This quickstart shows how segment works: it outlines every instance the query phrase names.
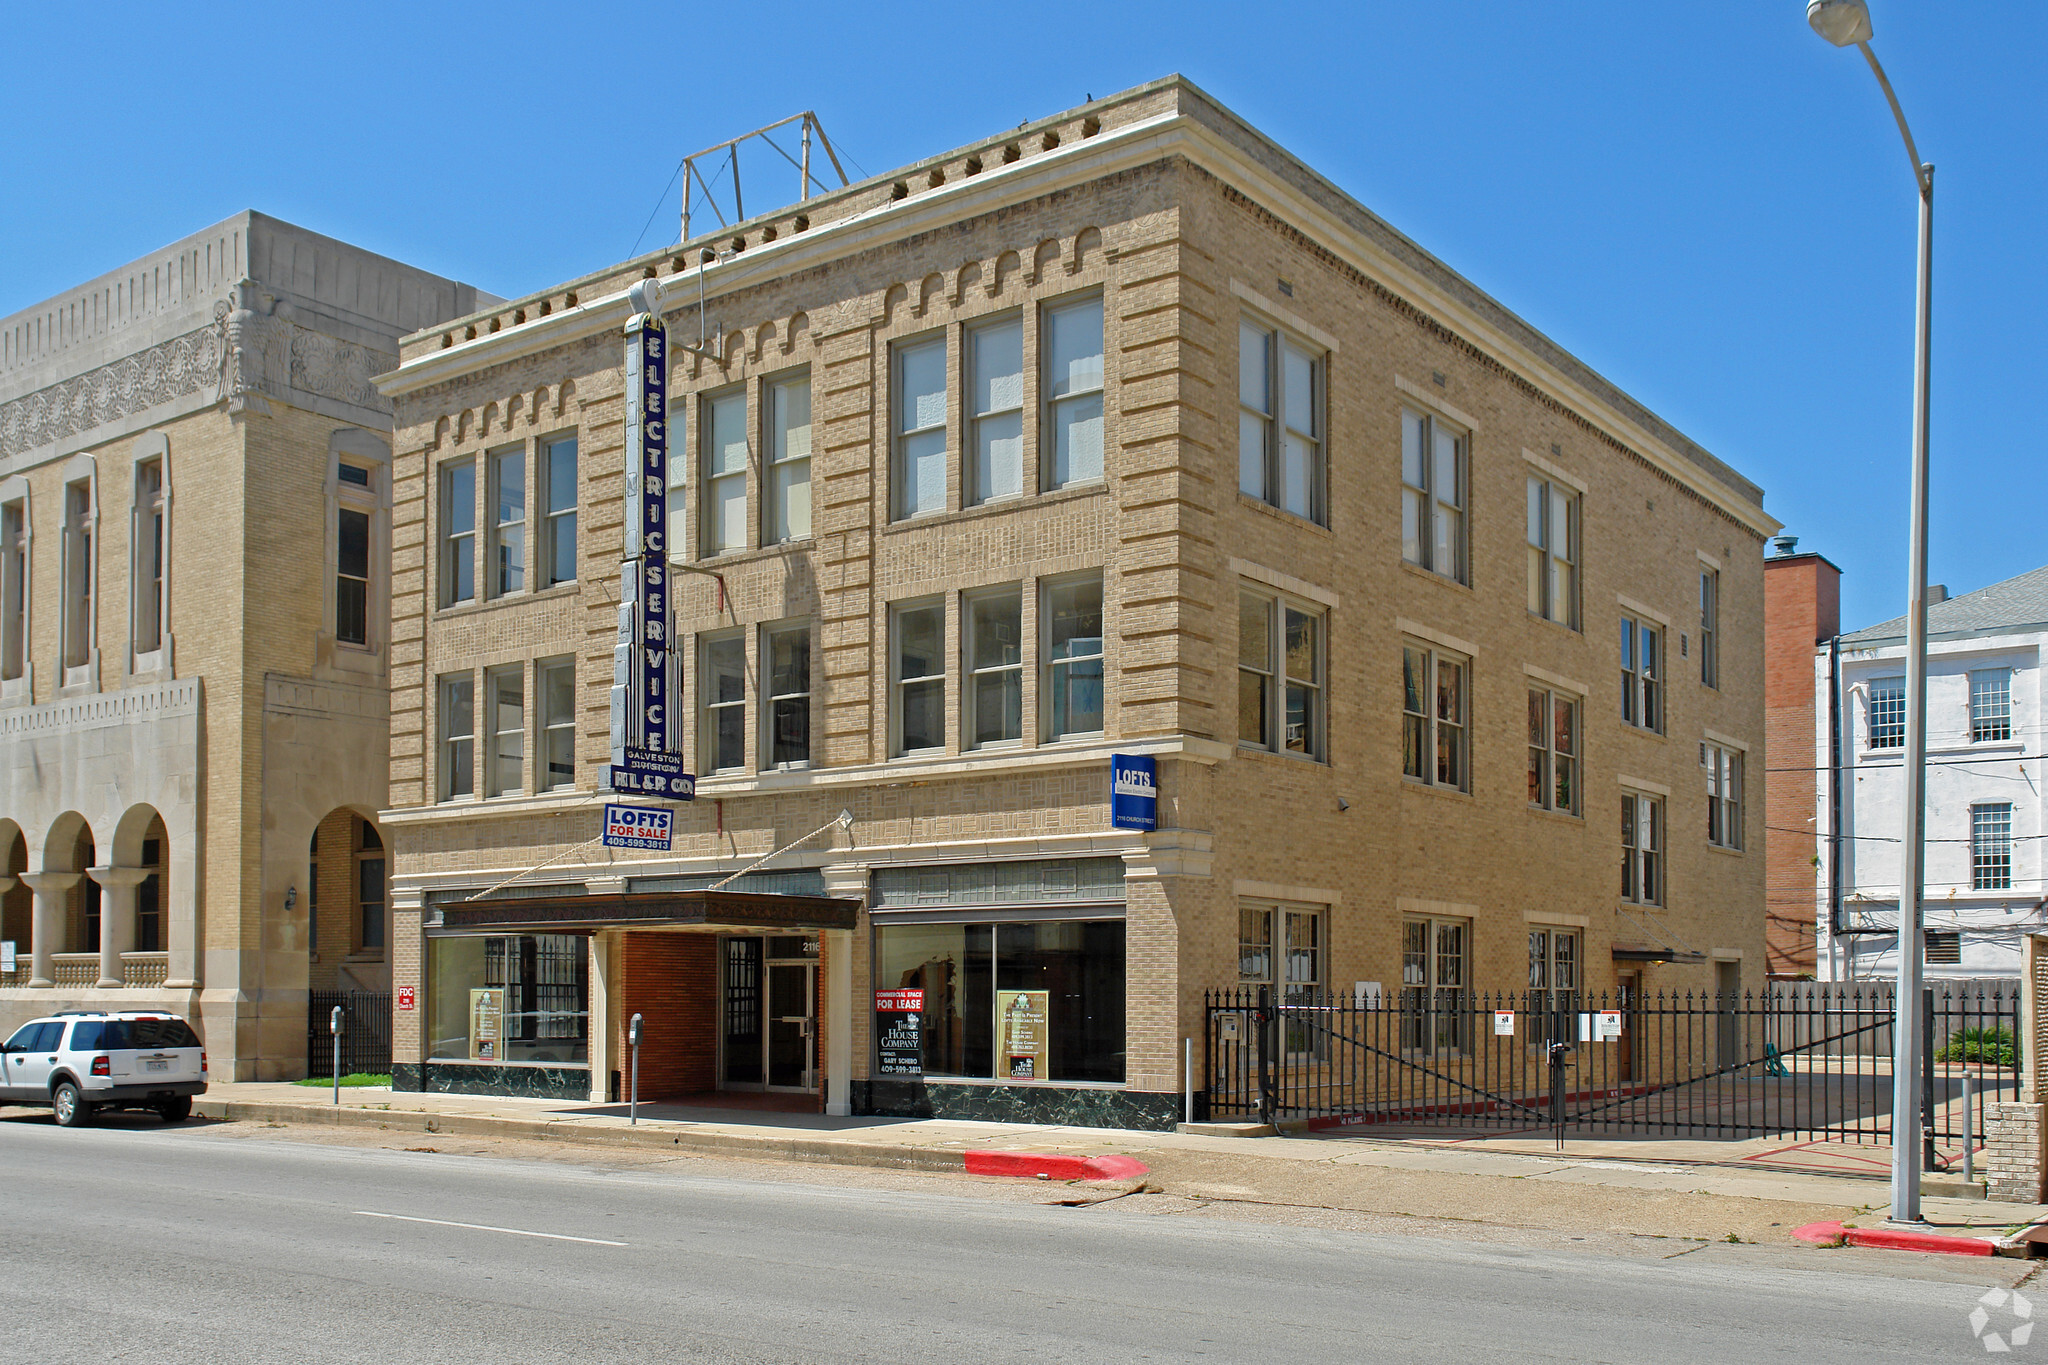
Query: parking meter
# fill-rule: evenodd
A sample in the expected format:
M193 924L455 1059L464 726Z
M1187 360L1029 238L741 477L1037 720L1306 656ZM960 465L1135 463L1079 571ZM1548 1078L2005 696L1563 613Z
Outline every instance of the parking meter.
M631 1050L629 1106L629 1126L637 1126L638 1057L642 1031L642 1016L636 1012L629 1022L628 1037Z
M332 1040L333 1103L338 1107L340 1098L341 1066L341 1037L344 1011L342 1006L336 1005L332 1010L330 1016L330 1029Z

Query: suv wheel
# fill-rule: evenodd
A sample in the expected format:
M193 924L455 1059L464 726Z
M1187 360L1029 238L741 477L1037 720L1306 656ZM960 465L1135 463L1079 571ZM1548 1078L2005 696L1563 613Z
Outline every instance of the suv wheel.
M176 1123L189 1119L192 1109L191 1097L185 1096L164 1101L155 1108L164 1123Z
M94 1107L83 1100L79 1087L74 1081L66 1080L59 1083L53 1092L52 1105L56 1121L61 1126L72 1127L88 1125L93 1117Z

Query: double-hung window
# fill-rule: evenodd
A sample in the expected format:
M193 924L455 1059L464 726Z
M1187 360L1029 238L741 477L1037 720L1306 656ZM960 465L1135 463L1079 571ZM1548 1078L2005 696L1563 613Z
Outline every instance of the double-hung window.
M64 609L62 619L63 664L67 670L83 667L91 661L94 598L92 489L87 481L78 481L65 487L65 518L63 528Z
M1540 1045L1576 1041L1571 1028L1572 1016L1578 1011L1581 984L1582 940L1580 931L1554 928L1532 929L1529 934L1529 1008L1535 1015L1532 1040Z
M0 506L0 679L13 680L23 677L26 666L28 538L26 499L19 499Z
M966 652L968 668L968 748L1019 741L1022 737L1023 654L1022 649L1022 587L1013 585L970 594L965 600Z
M1528 793L1531 806L1574 815L1579 811L1580 703L1577 698L1550 689L1533 687L1528 689Z
M1468 438L1436 417L1405 408L1402 414L1402 551L1404 560L1458 582L1468 582L1465 525L1468 473Z
M892 475L895 517L904 518L946 510L947 419L947 348L942 334L897 344L893 352L895 429Z
M1103 613L1103 581L1099 574L1056 582L1045 588L1044 632L1046 661L1043 686L1050 706L1050 736L1055 739L1103 732L1104 726Z
M165 552L167 544L166 506L163 460L152 459L136 465L134 523L136 530L132 568L134 612L132 648L137 655L152 653L161 647L165 626Z
M1527 559L1527 608L1535 615L1575 629L1579 628L1578 581L1581 500L1578 492L1561 483L1532 476L1527 479L1526 516Z
M1740 751L1717 744L1703 743L1701 747L1701 762L1706 774L1707 796L1707 840L1714 846L1736 850L1743 848L1743 755Z
M768 681L766 705L767 739L767 767L777 769L803 766L810 762L810 626L801 624L768 628L764 633L763 650Z
M746 395L743 387L703 398L699 425L703 465L703 540L701 552L706 557L746 548L746 486L748 465Z
M971 461L966 502L972 505L1021 495L1023 484L1023 320L1014 315L972 327L966 334L970 374L968 389Z
M541 565L545 587L577 580L578 444L574 435L546 441L542 446L540 486L544 494Z
M1468 714L1469 664L1464 658L1418 642L1408 641L1403 644L1403 756L1405 779L1462 792L1469 789L1468 758L1469 728Z
M1868 746L1871 750L1903 748L1905 723L1905 687L1903 678L1874 679L1869 686L1867 709Z
M1647 730L1661 732L1664 724L1662 685L1663 668L1661 627L1646 620L1624 615L1620 622L1621 717L1625 723Z
M1239 742L1243 745L1320 759L1324 757L1324 613L1273 595L1241 587L1239 646Z
M523 791L526 730L523 665L513 665L490 670L486 675L490 745L487 765L486 796L516 795Z
M746 677L745 636L730 634L707 638L702 645L703 666L700 685L703 715L703 753L700 762L711 772L743 770L746 764Z
M1049 458L1046 485L1052 489L1101 481L1104 476L1103 445L1104 325L1100 295L1047 307L1043 317L1042 350L1045 358L1041 394Z
M1420 916L1402 921L1401 1048L1406 1051L1428 1055L1459 1052L1469 1044L1470 921Z
M536 689L540 703L541 736L538 757L544 769L537 775L537 783L543 791L574 787L575 781L575 665L572 658L541 661L536 668Z
M1240 489L1244 494L1320 524L1325 518L1323 509L1325 477L1323 427L1325 355L1276 330L1246 318L1240 322Z
M809 538L812 532L812 428L810 375L806 372L770 381L764 386L764 403L767 426L768 482L768 542L777 544Z
M1971 842L1972 890L2009 890L2012 886L2012 803L1985 803L1971 806Z
M1325 991L1324 911L1321 907L1289 903L1248 901L1240 903L1239 980L1242 986L1271 986L1277 1004L1316 1005ZM1326 1049L1322 1037L1297 1019L1290 1019L1282 1045L1286 1056L1319 1055Z
M2010 669L1972 671L1969 675L1970 735L1972 743L2004 742L2012 740Z
M1659 796L1624 791L1621 796L1622 887L1621 898L1629 903L1661 906L1664 902L1663 867L1663 801Z
M357 930L358 945L361 950L378 951L386 946L386 854L380 837L369 821L357 820L356 825L358 847L355 851Z
M1700 604L1699 657L1702 684L1711 688L1718 688L1718 664L1720 577L1718 570L1703 567L1700 577Z
M447 463L441 467L439 495L442 533L440 562L441 600L443 606L472 601L476 596L475 570L476 560L476 503L475 464L473 460Z
M439 685L439 794L442 801L471 796L474 790L474 735L473 676L465 672L443 676Z
M896 606L892 622L891 662L896 755L942 750L945 744L945 687L944 607L941 600L931 600Z
M336 465L336 552L334 594L336 642L361 647L369 644L369 605L371 597L371 548L374 501L370 468L343 460Z
M525 452L522 446L493 453L489 458L492 514L488 557L489 595L496 598L524 588L526 508Z

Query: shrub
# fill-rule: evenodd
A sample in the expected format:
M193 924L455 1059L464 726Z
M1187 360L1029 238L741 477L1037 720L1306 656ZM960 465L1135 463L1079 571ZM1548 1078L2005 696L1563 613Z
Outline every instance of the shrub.
M2017 1067L2019 1059L2014 1034L2003 1027L1986 1028L1971 1027L1955 1030L1936 1054L1935 1060L1946 1062L1973 1062L2004 1067Z

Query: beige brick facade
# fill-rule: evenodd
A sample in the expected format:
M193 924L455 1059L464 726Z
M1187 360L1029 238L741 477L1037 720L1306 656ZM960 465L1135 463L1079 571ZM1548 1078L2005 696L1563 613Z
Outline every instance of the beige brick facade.
M401 938L443 906L511 877L556 887L735 872L850 810L854 822L772 862L859 888L878 869L1096 857L1122 860L1126 959L1124 1089L1164 1112L1178 1107L1184 1038L1199 1037L1201 991L1238 984L1240 902L1299 902L1324 912L1320 986L1401 982L1403 917L1427 913L1470 921L1470 985L1492 991L1526 986L1531 925L1580 931L1587 988L1613 990L1622 947L1646 989L1714 990L1728 962L1745 988L1763 984L1763 803L1744 799L1732 848L1709 845L1703 743L1740 753L1754 784L1764 773L1761 493L1186 83L1174 78L996 139L405 340L395 396L390 832ZM672 477L686 487L673 533L682 748L701 780L668 856L592 849L609 735L622 513L624 290L643 277L665 279L672 340L695 344L700 246L732 253L702 269L711 357L674 353ZM577 582L443 607L444 469L516 445L532 454L555 432L579 439ZM448 802L437 680L518 667L531 711L537 659L577 661L575 788L542 791L530 714L519 790ZM1319 359L1323 511L1304 518L1239 491L1239 325L1248 319ZM1322 622L1314 755L1253 749L1240 733L1240 589L1288 602ZM1048 493L1039 332L1049 306L1094 293L1104 301L1104 479ZM965 342L975 323L1008 314L1023 320L1022 496L979 506L966 499ZM1403 410L1431 417L1466 440L1468 562L1463 583L1403 561ZM1051 738L1041 586L1096 571L1103 577L1104 724L1100 736ZM1014 583L1022 592L1021 742L975 751L963 707L964 593ZM899 517L890 436L903 425L889 357L908 337L947 338L947 477L944 509ZM1469 662L1469 776L1453 790L1403 779L1403 640ZM812 535L764 545L763 381L807 370L812 400ZM897 757L889 653L892 605L927 598L944 604L944 750ZM702 397L738 386L748 395L747 547L703 556ZM810 767L763 771L761 626L812 623ZM1532 477L1577 499L1579 574L1567 625L1530 612L1525 504ZM703 748L702 642L736 627L746 632L746 765L712 776ZM1534 686L1581 702L1579 787L1566 813L1531 808L1527 700ZM1660 732L1624 724L1617 713L1617 623L1625 613L1668 639ZM1621 904L1619 798L1625 788L1662 803L1663 904ZM1152 753L1160 766L1159 829L1146 835L1109 826L1110 753ZM852 939L852 1011L823 1025L849 1032L853 1081L869 1079L873 943L866 915ZM1701 681L1701 576L1718 576L1718 685ZM418 1013L396 1021L401 1065L427 1056ZM472 734L482 756L491 729L479 703Z

